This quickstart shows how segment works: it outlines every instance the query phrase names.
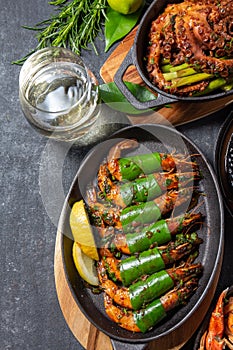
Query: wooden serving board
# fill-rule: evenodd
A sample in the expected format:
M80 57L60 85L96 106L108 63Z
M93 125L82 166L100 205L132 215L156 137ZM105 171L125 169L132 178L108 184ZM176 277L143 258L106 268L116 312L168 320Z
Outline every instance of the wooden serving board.
M78 307L70 289L66 278L63 264L61 248L62 235L58 230L56 239L54 263L54 268L55 280L57 295L63 315L67 324L75 337L86 350L113 350L113 347L110 338L95 328L86 318ZM208 309L213 298L220 272L220 263L219 268L216 272L214 281L205 299L201 304L199 308L188 321L168 336L170 337L163 338L148 344L145 350L152 350L157 349L164 350L179 350L191 337L201 322Z
M98 332L98 331L85 317L78 307L70 290L66 278L62 259L61 248L61 243L62 235L58 230L56 240L54 262L54 269L56 289L58 298L62 312L66 322L73 334L82 345L85 349L92 350L100 350L107 349L111 350L112 348L109 338L102 333Z
M185 102L178 102L171 104L169 108L165 107L159 109L158 111L145 116L129 116L129 118L133 124L152 123L156 123L163 124L169 122L173 125L180 125L202 118L215 112L223 108L227 105L233 102L233 96L230 96L206 102L189 103ZM101 68L100 74L104 82L108 83L113 81L116 72L126 56L131 47L132 47L137 29L137 27L132 31L131 31L112 53ZM129 67L124 76L124 80L144 85L144 84L134 65Z

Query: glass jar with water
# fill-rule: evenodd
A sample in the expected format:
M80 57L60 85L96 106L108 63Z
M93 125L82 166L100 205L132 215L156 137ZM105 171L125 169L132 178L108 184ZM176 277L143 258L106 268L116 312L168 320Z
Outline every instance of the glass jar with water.
M29 123L44 135L60 140L67 141L73 141L77 140L87 133L98 117L99 110L99 106L98 88L93 76L79 57L71 51L67 49L58 47L51 47L37 51L28 58L22 67L19 77L19 96L22 110Z

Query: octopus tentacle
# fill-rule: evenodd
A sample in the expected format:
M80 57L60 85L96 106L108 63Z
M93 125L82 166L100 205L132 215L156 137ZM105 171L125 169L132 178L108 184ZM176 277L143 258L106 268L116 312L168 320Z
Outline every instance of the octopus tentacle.
M224 78L230 78L233 74L233 4L232 0L206 0L202 1L190 0L185 0L181 3L168 5L164 11L157 19L153 21L149 35L150 44L148 51L147 70L151 81L159 88L171 93L185 94L194 92L206 85L204 82L184 87L171 88L171 83L165 80L160 67L161 58L169 59L172 65L177 65L187 62L195 66L198 71Z

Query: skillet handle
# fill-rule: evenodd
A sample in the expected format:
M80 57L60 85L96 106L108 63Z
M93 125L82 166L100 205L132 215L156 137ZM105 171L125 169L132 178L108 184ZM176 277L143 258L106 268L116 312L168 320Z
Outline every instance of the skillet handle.
M131 343L125 343L111 339L112 347L113 345L113 350L146 350L146 344L142 344L136 343L135 344Z
M169 98L161 94L158 94L157 99L155 96L155 99L148 101L142 102L137 99L131 92L123 82L123 78L124 74L129 66L133 65L132 59L133 51L133 47L132 47L127 54L125 58L119 68L115 74L114 79L114 81L117 86L126 98L133 106L139 110L142 110L156 107L165 105L172 102L177 102L177 100L173 98Z

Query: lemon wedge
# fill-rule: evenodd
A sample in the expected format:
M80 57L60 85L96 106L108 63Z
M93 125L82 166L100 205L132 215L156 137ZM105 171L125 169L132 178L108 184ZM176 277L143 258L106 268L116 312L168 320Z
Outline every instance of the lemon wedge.
M84 254L81 248L77 242L74 242L73 245L72 252L73 260L77 270L82 278L88 283L91 285L96 286L99 284L97 273L95 266L95 261L88 256Z
M70 219L70 225L73 236L75 242L79 243L81 249L85 255L94 260L99 260L98 252L96 246L94 236L92 230L87 213L85 207L84 201L80 200L75 203L74 204L71 210Z
M125 15L133 13L137 11L142 5L144 1L145 0L125 0L121 1L117 0L107 0L108 3L111 8L116 11Z

